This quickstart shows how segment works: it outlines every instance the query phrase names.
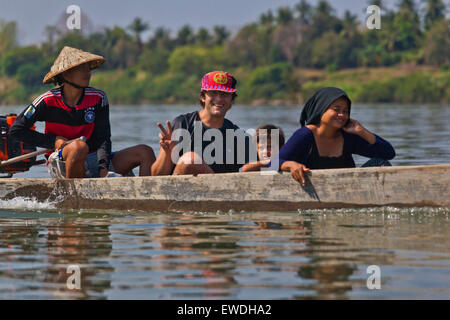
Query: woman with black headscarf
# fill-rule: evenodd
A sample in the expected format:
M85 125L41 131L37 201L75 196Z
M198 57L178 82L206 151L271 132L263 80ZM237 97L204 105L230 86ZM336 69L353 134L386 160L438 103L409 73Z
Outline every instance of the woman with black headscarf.
M343 90L333 87L327 87L319 90L309 99L302 110L300 120L301 128L297 130L280 151L279 156L280 169L284 171L290 171L293 178L305 185L304 173L313 169L351 168L355 166L352 154L356 154L371 158L370 162L374 163L378 161L378 165L391 165L386 161L395 157L395 152L390 143L366 129L357 121L350 118L351 101Z

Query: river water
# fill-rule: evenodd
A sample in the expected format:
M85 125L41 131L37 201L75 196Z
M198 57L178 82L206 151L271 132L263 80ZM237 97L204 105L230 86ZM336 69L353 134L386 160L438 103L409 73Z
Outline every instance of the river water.
M31 199L0 200L0 298L23 299L306 299L314 298L325 299L450 299L450 208L392 208L329 210L312 210L297 212L207 212L171 214L152 212L59 211L50 203L39 203ZM391 142L397 153L392 165L424 165L450 162L450 109L448 105L429 105L357 104L352 107L352 116L369 129ZM111 107L113 151L144 142L158 151L157 122L173 119L176 115L196 110L195 106L121 106ZM298 127L299 107L253 107L236 105L229 111L228 118L244 129L255 128L261 124L270 123L281 126L288 138ZM71 264L80 270L81 289L69 289L67 283L71 274L66 272ZM46 166L39 166L15 177L47 177ZM0 107L0 114L21 111L22 107ZM361 157L354 157L358 166L366 160ZM373 278L379 274L379 283Z

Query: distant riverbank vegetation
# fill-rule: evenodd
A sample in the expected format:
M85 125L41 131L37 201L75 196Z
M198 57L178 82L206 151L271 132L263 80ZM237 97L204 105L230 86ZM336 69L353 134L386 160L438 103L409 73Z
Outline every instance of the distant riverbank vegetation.
M230 72L238 79L238 103L255 104L296 104L304 102L314 91L323 86L338 86L346 90L355 102L446 103L450 102L450 21L446 16L446 8L443 0L429 0L418 2L411 0L399 0L394 10L387 10L382 1L368 1L381 7L381 29L368 29L365 23L348 11L338 17L334 8L326 1L310 2L303 0L293 7L284 7L262 13L259 20L248 24L233 32L222 26L195 30L187 24L174 33L162 27L153 27L143 18L136 18L126 27L114 26L88 32L83 26L80 30L68 30L64 21L45 27L46 40L38 45L18 46L17 25L14 21L0 21L0 104L27 104L37 95L52 87L42 85L42 80L62 47L67 45L105 56L107 61L100 69L95 71L91 84L105 91L113 104L196 103L201 76L208 71L223 70ZM149 31L152 35L144 42L141 35Z

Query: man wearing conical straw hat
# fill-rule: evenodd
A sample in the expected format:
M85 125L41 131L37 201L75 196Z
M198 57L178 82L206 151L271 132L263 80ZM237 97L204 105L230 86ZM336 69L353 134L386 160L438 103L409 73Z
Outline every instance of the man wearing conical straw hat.
M64 47L55 61L50 71L43 80L44 84L53 83L60 86L39 96L19 115L10 130L10 135L20 140L32 143L36 146L56 150L49 155L47 166L51 176L57 178L107 177L128 174L135 167L140 166L139 175L150 175L151 166L155 159L154 153L151 147L144 145L135 146L116 152L111 152L109 105L107 97L103 91L90 87L91 70L97 68L105 62L104 57L69 47ZM45 134L30 129L36 121L45 121ZM85 141L77 138L85 137Z

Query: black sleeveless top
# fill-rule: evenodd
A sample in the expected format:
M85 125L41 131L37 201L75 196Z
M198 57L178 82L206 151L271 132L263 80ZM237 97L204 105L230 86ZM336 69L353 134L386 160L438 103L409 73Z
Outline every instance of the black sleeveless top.
M306 167L310 169L324 169L347 168L354 168L355 164L351 153L346 152L345 143L345 138L344 141L343 150L341 155L337 157L324 157L319 155L318 149L314 138L313 140L311 151L306 164Z

